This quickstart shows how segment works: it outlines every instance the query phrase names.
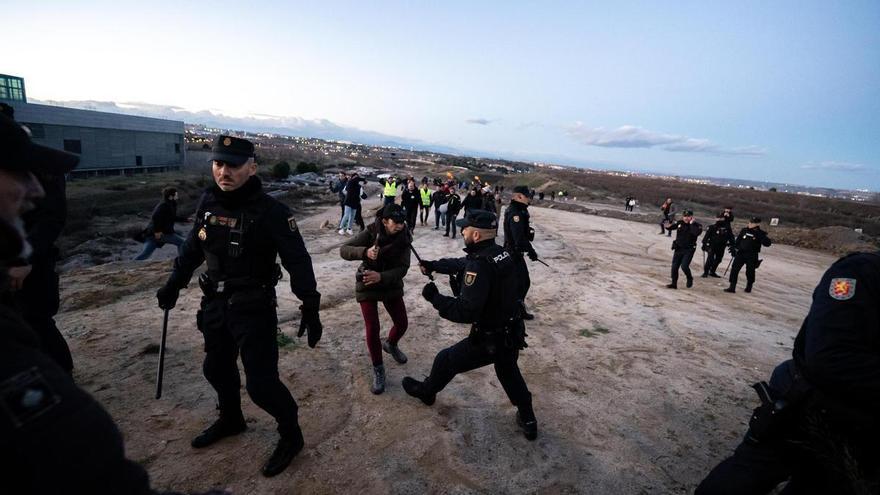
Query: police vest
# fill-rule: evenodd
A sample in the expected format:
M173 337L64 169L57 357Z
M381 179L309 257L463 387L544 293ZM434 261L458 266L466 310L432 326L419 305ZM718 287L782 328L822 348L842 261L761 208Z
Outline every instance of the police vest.
M383 195L387 197L393 197L397 195L397 186L396 182L392 182L386 181L384 189Z
M420 189L421 200L423 205L426 206L430 205L431 201L431 197L432 193L429 189Z

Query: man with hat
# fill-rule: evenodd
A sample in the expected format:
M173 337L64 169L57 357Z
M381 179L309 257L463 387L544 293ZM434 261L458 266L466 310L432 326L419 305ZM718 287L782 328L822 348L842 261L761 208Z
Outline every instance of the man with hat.
M722 212L716 215L716 223L708 227L702 241L702 250L707 253L702 278L712 277L717 278L721 277L715 272L723 258L725 250L734 243L734 239L730 225Z
M286 386L279 380L275 285L283 274L275 261L279 255L284 268L289 272L292 292L302 301L299 336L308 331L308 345L314 348L323 333L319 315L320 294L317 290L311 261L296 222L288 207L266 194L257 176L253 144L247 140L221 135L214 141L212 152L214 185L205 190L196 213L194 224L174 265L168 281L157 293L159 307L167 310L175 306L180 289L187 286L196 268L206 261L207 271L198 280L204 294L197 316L197 326L204 335L205 345L204 375L218 394L219 419L190 442L194 448L204 448L226 437L243 432L247 428L240 406L240 383L237 359L240 354L247 380L246 390L254 402L277 420L280 439L274 451L261 470L265 476L273 476L283 471L305 444L298 422L298 407Z
M702 232L702 225L695 221L691 210L684 210L682 214L682 219L671 225L667 223L664 227L670 231L676 230L677 234L672 246L674 253L671 271L671 283L665 287L672 289L677 289L677 283L679 268L686 275L686 286L689 288L693 286L693 277L689 267L696 249L697 240Z
M87 393L76 385L67 371L46 353L44 344L9 298L12 281L8 269L26 264L33 251L24 229L23 214L32 210L45 194L34 173L62 176L78 165L78 156L32 143L26 131L11 118L0 114L0 298L3 302L0 306L0 476L3 480L4 493L91 493L98 494L121 493L143 495L152 494L147 473L137 463L125 458L122 436L109 414Z
M530 278L528 268L523 257L528 254L529 260L536 261L539 257L530 242L534 240L534 230L530 227L528 207L530 203L530 192L527 186L519 185L513 188L513 193L509 207L505 210L504 223L504 247L513 257L518 287L517 297L522 306L523 318L530 321L535 317L527 311L525 304L525 298L530 287Z
M730 293L735 293L739 273L743 266L746 265L746 272L747 284L744 292L751 293L755 280L755 272L761 262L758 257L762 246L769 247L772 242L767 233L760 229L761 217L752 217L747 226L741 230L730 250L734 257L729 278L730 284L724 291Z
M454 258L420 262L422 273L457 274L462 283L459 295L455 297L442 295L433 282L426 284L422 292L423 297L438 311L441 317L454 322L471 324L469 336L441 352L435 358L429 376L422 382L409 377L404 378L402 384L405 391L430 406L434 403L436 396L457 374L493 364L498 378L512 404L518 408L516 420L527 439L534 440L537 435L537 423L532 406L532 398L517 364L519 351L525 347L525 328L520 315L520 305L517 299L516 271L512 254L495 243L498 225L496 215L483 210L472 210L462 219L455 222L461 228L467 254L466 258Z

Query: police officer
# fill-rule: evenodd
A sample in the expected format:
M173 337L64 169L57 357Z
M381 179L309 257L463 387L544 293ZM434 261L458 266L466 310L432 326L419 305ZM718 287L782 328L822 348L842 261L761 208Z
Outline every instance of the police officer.
M707 253L702 279L710 276L716 278L720 278L716 271L723 258L725 249L733 245L735 240L733 236L732 231L722 212L717 215L715 224L708 227L702 241L702 250Z
M730 228L734 220L733 207L729 206L725 206L721 215L727 224Z
M752 216L747 227L742 229L736 239L734 244L731 248L731 253L734 257L729 280L731 285L723 291L734 294L740 270L745 264L747 281L745 292L751 292L755 279L755 271L762 261L758 257L762 246L769 247L772 241L764 231L760 229L761 218Z
M433 282L426 284L422 292L423 297L437 309L440 316L454 322L472 324L469 336L436 355L429 375L423 383L410 377L404 377L402 384L405 391L428 405L433 405L437 394L458 374L491 364L495 367L496 374L511 403L518 408L517 422L527 439L534 440L537 436L537 423L532 406L531 396L517 364L519 350L525 347L525 328L522 321L516 291L516 272L512 255L494 242L498 226L495 214L481 210L472 210L462 219L455 222L461 228L467 257L422 262L420 267L424 273L457 274L461 283L460 294L456 297L441 295Z
M773 371L769 383L756 384L762 404L754 411L747 434L732 456L714 468L696 490L696 494L754 494L767 493L780 483L789 480L784 493L848 494L880 493L880 421L880 260L880 252L854 254L837 260L825 273L813 293L811 306L794 342L793 359L783 362Z
M240 385L237 358L240 353L247 381L246 388L253 401L277 420L280 439L274 451L261 470L265 476L273 476L283 471L304 445L298 421L298 406L278 375L277 315L274 285L281 276L280 268L274 263L277 255L290 275L292 292L301 300L302 318L299 335L308 330L308 345L314 348L323 333L318 311L320 300L310 258L293 216L287 207L263 192L261 181L255 176L254 145L247 140L221 135L215 139L212 150L214 185L205 190L198 207L194 224L167 282L156 294L162 309L174 308L181 288L186 287L195 269L205 261L208 270L198 281L204 293L197 316L197 326L204 335L205 345L204 375L218 394L220 419L191 441L193 448L204 448L225 437L241 433L246 427L240 404Z
M526 310L525 299L530 287L530 280L529 271L524 259L525 254L533 261L538 260L538 255L530 243L534 237L534 232L530 227L528 207L530 203L529 190L527 186L522 185L514 187L510 204L504 214L504 248L512 255L517 275L518 292L517 297L523 308L523 318L530 321L535 317Z
M693 277L689 266L695 253L697 240L702 232L702 226L694 220L693 213L690 209L682 211L682 219L671 225L667 224L664 227L670 231L677 230L676 238L673 242L672 247L674 254L672 262L671 275L671 283L665 287L672 289L677 289L679 267L686 277L686 285L689 289L693 284Z

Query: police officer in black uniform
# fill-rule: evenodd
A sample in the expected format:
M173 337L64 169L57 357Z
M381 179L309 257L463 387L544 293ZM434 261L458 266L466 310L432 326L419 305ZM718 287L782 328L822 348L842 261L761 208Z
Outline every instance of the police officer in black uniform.
M710 276L716 278L720 278L716 271L722 260L726 249L734 244L734 239L730 225L726 220L723 213L719 213L716 217L716 223L708 227L702 241L702 250L707 253L702 279Z
M840 259L826 271L813 293L811 307L794 342L793 359L783 362L773 372L769 382L755 385L762 403L754 412L745 438L730 457L714 468L696 490L697 494L766 494L788 478L788 484L782 493L849 494L880 493L880 392L880 252L854 254Z
M510 205L505 211L504 224L504 248L512 255L517 275L516 277L519 289L517 294L519 300L523 307L523 318L530 321L535 317L525 309L525 298L530 287L530 280L529 271L524 259L526 255L533 261L538 260L538 255L530 243L534 238L534 232L530 227L528 207L530 203L529 190L527 186L522 185L514 187Z
M686 276L686 285L689 289L693 284L693 277L689 266L696 250L696 246L697 240L702 232L702 226L694 220L693 213L691 210L684 210L682 214L682 219L671 225L667 224L664 227L670 231L676 230L677 234L672 246L674 253L671 271L671 283L665 287L677 290L677 284L679 268L683 271Z
M757 217L752 217L747 227L743 228L740 232L731 248L731 253L734 257L729 280L731 285L723 291L734 294L740 270L745 264L747 281L745 292L751 292L755 281L755 272L761 261L758 257L762 246L769 247L772 241L764 231L760 229L761 218Z
M298 422L298 407L291 394L279 378L275 286L282 273L275 261L277 255L290 275L292 292L301 300L302 319L299 335L307 331L309 347L315 347L322 333L319 311L320 295L317 290L311 260L290 210L284 205L263 192L261 182L255 175L254 146L247 140L221 135L213 143L213 173L216 184L205 191L198 207L193 228L189 234L167 282L157 293L160 308L167 309L174 307L181 288L186 287L195 269L205 261L208 271L198 280L204 294L197 316L197 326L204 335L205 345L204 375L218 394L220 417L213 425L192 440L192 447L202 448L247 429L240 405L240 383L237 360L240 353L247 379L246 388L253 401L277 420L280 437L276 449L262 468L264 476L273 476L283 471L303 446L303 438Z
M464 218L455 222L461 228L467 257L421 262L422 273L457 274L461 283L460 294L456 297L442 296L433 282L426 284L422 296L437 309L441 317L454 322L472 324L469 336L451 347L444 349L436 356L429 376L422 382L406 376L402 384L408 394L417 398L427 405L433 405L437 394L458 374L491 364L495 367L496 374L511 403L517 407L517 423L529 441L537 438L537 423L532 406L531 396L517 364L519 351L525 347L525 330L520 313L521 309L516 294L516 272L513 255L495 243L497 220L495 214L482 210L471 210Z

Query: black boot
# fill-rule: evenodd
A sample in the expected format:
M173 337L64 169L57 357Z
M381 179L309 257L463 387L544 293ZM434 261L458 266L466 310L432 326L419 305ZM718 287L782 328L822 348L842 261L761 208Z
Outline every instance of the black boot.
M677 283L673 282L673 283L668 284L667 283L666 288L673 289L677 289Z
M724 292L731 293L735 293L735 287L731 286L725 289L724 288Z
M710 273L709 276L715 278L722 278L718 274L713 271L713 272Z
M522 314L521 315L524 320L532 320L534 319L534 315L528 312L528 311L523 301L520 302Z
M401 351L397 345L392 345L387 339L382 341L382 348L384 352L389 353L396 362L400 364L405 364L408 360L407 356Z
M424 404L430 406L434 404L436 398L436 394L427 392L424 383L407 376L402 380L402 385L406 393L421 400Z
M221 417L210 426L191 441L192 448L204 448L209 446L226 437L233 436L243 432L247 427L244 418L240 415L231 419L228 417L221 415Z
M536 440L538 431L537 422L530 403L526 405L519 407L516 416L517 425L518 425L526 438L531 441Z
M747 284L747 286L745 288L745 292L747 293L751 293L752 291L752 286L751 284Z
M686 286L687 288L691 288L693 285L693 278L687 278L686 282Z
M708 276L709 276L707 272L704 272L701 276L701 278L708 278Z
M280 438L273 452L261 469L262 474L267 477L271 477L283 472L302 449L304 445L304 441L301 430L297 427L295 432L289 436Z

